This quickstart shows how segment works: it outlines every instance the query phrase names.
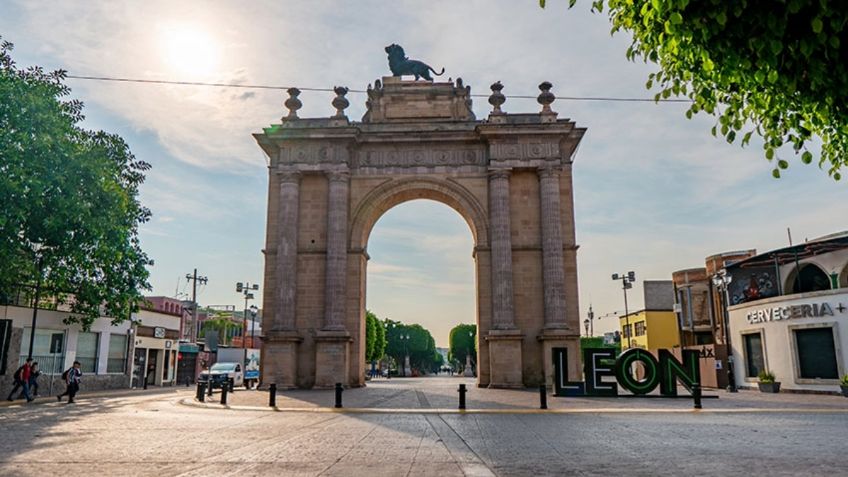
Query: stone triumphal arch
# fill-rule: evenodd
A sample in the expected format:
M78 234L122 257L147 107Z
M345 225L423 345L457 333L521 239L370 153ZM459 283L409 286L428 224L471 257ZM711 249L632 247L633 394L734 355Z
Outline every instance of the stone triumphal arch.
M284 387L329 387L339 382L352 386L364 385L364 319L368 236L382 213L401 202L421 198L436 200L453 208L467 221L474 239L478 336L478 386L519 387L552 381L551 347L568 346L570 373L578 375L578 296L572 186L572 159L585 130L550 110L554 99L549 82L540 84L540 113L512 114L500 110L505 100L499 83L493 84L489 103L495 106L486 119L477 121L471 108L470 88L462 83L410 81L386 76L368 88L365 114L360 122L351 122L345 115L347 89L336 87L335 115L321 118L299 118L299 90L289 89L288 116L254 137L270 159L265 273L263 382Z

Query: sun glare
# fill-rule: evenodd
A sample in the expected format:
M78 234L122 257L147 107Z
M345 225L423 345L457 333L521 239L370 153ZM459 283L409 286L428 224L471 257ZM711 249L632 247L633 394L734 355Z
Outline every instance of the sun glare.
M215 71L219 62L219 49L214 39L203 30L187 25L170 25L161 29L160 36L160 41L162 49L162 58L173 71L183 74L198 75L207 75Z

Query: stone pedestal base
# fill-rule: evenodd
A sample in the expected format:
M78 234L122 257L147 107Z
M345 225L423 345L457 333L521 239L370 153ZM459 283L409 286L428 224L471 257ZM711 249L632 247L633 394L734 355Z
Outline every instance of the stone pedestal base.
M488 343L489 351L490 381L488 388L524 388L522 361L522 342L524 335L518 330L491 330L485 339Z
M297 387L297 363L299 343L303 341L302 337L295 332L272 332L263 337L263 347L261 365L261 379L263 388L275 383L278 389L293 389Z
M578 381L582 380L582 371L579 336L566 329L552 329L544 330L537 338L542 344L542 361L546 387L553 389L554 381L554 366L552 354L552 348L563 347L567 348L567 356L568 378L572 381Z
M316 352L315 388L322 389L333 388L336 383L341 383L345 386L349 386L349 349L352 338L347 331L318 331L315 336Z

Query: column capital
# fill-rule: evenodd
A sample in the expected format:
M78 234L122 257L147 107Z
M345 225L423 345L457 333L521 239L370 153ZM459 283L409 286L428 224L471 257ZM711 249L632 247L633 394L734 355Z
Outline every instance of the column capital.
M302 177L302 173L297 170L278 170L276 173L281 183L299 183Z
M330 182L348 182L350 178L350 173L347 171L326 171L325 174Z
M489 169L488 174L489 180L492 181L492 180L507 179L508 180L512 172L512 168L505 168L501 169Z
M538 168L537 171L538 176L543 179L546 178L558 178L562 172L561 168L557 167L553 165L543 165Z

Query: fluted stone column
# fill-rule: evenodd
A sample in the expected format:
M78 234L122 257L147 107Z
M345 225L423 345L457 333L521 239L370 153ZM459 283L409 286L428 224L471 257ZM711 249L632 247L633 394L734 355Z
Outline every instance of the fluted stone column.
M514 322L511 233L509 201L510 197L509 180L511 170L495 170L489 172L489 208L491 232L490 236L492 268L492 318L493 329L511 329L515 327Z
M566 329L566 321L565 316L566 310L564 265L560 202L560 171L552 167L543 167L538 170L540 185L540 211L542 242L542 265L543 269L545 329Z
M325 289L325 315L323 328L315 333L315 388L332 388L335 383L349 384L350 343L352 339L345 325L347 271L349 189L350 176L347 171L328 172L327 241Z
M347 246L349 179L349 172L329 172L327 176L329 181L328 202L327 243L326 268L325 307L325 317L324 330L345 330L344 323L346 299Z
M289 331L295 329L297 278L297 248L299 209L299 198L301 174L299 171L285 171L278 173L280 186L277 221L278 235L275 276L276 290L276 311L272 331Z
M297 276L299 220L299 204L301 173L297 171L278 171L277 175L279 180L278 210L276 220L277 240L274 275L276 287L273 293L275 298L273 320L269 330L263 334L263 357L261 366L262 382L266 384L275 383L280 390L298 387L297 373L299 344L303 341L296 327Z
M498 388L520 388L524 386L522 360L522 343L524 336L515 324L513 289L511 230L510 217L510 170L494 170L489 172L489 204L492 289L492 326L485 337L488 343L489 353L490 378L489 387Z

